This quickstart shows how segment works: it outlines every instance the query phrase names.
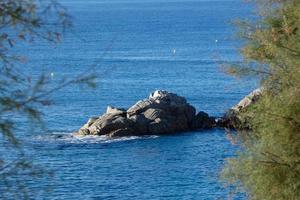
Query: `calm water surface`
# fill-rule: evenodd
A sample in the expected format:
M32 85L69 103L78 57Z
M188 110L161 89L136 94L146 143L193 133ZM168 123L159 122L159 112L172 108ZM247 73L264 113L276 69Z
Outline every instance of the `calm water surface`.
M73 76L92 67L99 73L98 87L94 90L82 88L69 87L53 95L56 104L44 109L45 119L49 132L41 132L27 139L33 146L34 160L56 173L52 179L34 184L36 191L48 186L52 190L38 199L193 199L227 199L228 192L217 179L225 158L234 154L236 147L231 145L223 131L219 129L158 137L158 136L140 138L134 137L111 140L102 137L94 138L71 138L68 134L80 127L91 116L102 114L108 104L121 107L128 107L140 99L148 97L149 93L157 89L168 90L182 95L199 110L203 110L214 116L220 116L230 107L251 90L255 88L253 82L238 80L224 74L220 68L220 64L241 61L236 49L241 44L233 38L234 27L230 22L239 17L251 17L251 7L239 0L231 1L226 0L212 1L198 0L188 1L178 0L174 1L154 0L141 1L133 0L88 1L82 0L65 0L65 4L74 18L74 32L66 34L63 43L57 46L41 43L26 49L26 54L30 58L28 71L33 74L38 74L41 68L46 74L54 73L52 83L64 76ZM55 138L58 133L63 138Z

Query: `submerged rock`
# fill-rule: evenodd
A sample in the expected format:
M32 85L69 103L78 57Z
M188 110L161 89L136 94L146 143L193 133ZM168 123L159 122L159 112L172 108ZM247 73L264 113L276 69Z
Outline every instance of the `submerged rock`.
M106 113L99 117L92 118L81 128L74 134L85 135L105 135L115 137L138 135L165 134L192 130L212 128L216 123L214 118L203 112L196 113L196 109L187 102L186 99L173 93L170 93L166 91L156 91L150 94L149 98L139 101L127 110L108 106Z
M230 128L245 129L250 129L249 124L246 118L242 116L242 112L243 113L255 103L259 100L262 95L263 90L264 89L260 88L253 91L248 95L243 98L240 102L227 111L223 117L217 122L218 126Z

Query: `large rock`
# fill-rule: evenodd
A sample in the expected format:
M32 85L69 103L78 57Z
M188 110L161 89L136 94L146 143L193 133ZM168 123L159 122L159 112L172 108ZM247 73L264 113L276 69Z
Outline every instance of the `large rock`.
M215 126L215 122L214 118L208 116L208 114L201 112L196 115L196 109L187 102L186 99L173 93L170 93L166 91L156 91L150 94L149 98L139 101L127 110L108 106L106 113L99 117L92 118L75 134L84 135L106 135L112 137L116 137L138 135L165 134L191 130L211 128Z
M260 88L253 91L248 95L243 98L240 102L227 111L223 117L218 121L218 125L222 127L232 128L241 129L250 129L250 125L249 125L247 117L243 116L243 112L244 113L254 104L259 100L262 95L264 89Z
M213 117L209 117L209 115L207 113L203 112L199 112L193 119L191 124L192 128L199 129L199 128L206 129L211 128L211 124L214 124L215 122L215 118Z

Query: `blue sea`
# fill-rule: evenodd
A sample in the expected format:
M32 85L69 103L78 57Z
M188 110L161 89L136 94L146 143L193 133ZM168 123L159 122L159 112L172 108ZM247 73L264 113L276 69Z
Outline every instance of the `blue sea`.
M62 43L56 45L45 42L39 42L20 48L22 53L28 57L28 72L34 76L42 72L52 77L51 84L55 84L64 77L73 77L81 73L93 71L97 77L97 88L91 89L81 86L69 86L51 95L55 104L43 108L46 130L25 137L25 141L30 147L30 153L33 160L44 168L53 172L52 178L30 183L38 199L93 199L124 200L128 199L145 200L154 200L158 199L175 200L192 199L203 200L226 199L230 197L228 188L224 187L218 176L226 158L234 156L238 147L232 144L227 138L224 129L217 129L161 136L132 137L113 139L101 137L72 138L70 134L82 126L90 117L102 114L108 105L127 108L139 100L148 97L150 93L158 89L168 90L185 97L199 111L204 111L219 118L229 108L256 87L256 81L234 78L222 72L222 65L242 61L238 49L243 43L234 36L237 30L233 22L239 18L253 18L252 7L241 0L64 0L63 3L68 9L73 18L74 27L65 33ZM21 124L20 130L27 131L28 127ZM242 194L235 199L244 199Z

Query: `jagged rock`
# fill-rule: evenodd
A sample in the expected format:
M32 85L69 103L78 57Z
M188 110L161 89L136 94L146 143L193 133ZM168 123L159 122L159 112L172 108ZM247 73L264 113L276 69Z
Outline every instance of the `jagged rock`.
M244 109L245 109L249 106L254 103L261 97L263 89L259 88L253 91L248 95L241 100L238 104L231 108L231 110L233 110L237 112L239 112Z
M134 115L140 114L141 113L145 111L149 108L151 107L152 108L156 106L154 106L156 103L148 99L146 99L144 100L138 101L138 102L127 110L127 116L130 117Z
M121 108L117 108L110 106L108 106L107 109L106 114L118 114L119 115L126 114L126 110Z
M167 114L161 109L156 109L150 108L146 110L143 114L145 117L146 118L151 121L153 121L158 118L165 117L163 116Z
M243 113L250 107L259 100L262 95L263 91L263 89L262 88L258 88L250 93L250 94L246 96L237 104L227 111L223 117L217 122L218 126L230 128L246 129L250 129L247 118L243 117L242 114Z
M212 125L215 126L216 124L215 118L211 117L206 113L201 111L201 112L198 113L194 118L192 122L192 125L191 126L195 129L207 129L212 127Z
M150 102L151 100L156 102L157 103L161 103L162 100L165 103L172 103L174 105L185 104L187 103L185 98L172 93L167 92L167 91L158 90L153 93L150 94L149 98Z
M130 118L129 118L133 123L133 130L135 130L136 135L141 135L149 132L149 130L148 126L150 122L151 121L144 116L145 115L139 114L137 115L135 115Z
M215 127L215 120L202 111L196 115L196 110L194 107L187 103L186 99L173 93L170 93L166 91L156 91L148 97L150 98L139 101L127 110L108 106L106 113L97 118L90 119L88 123L83 126L77 133L80 135L107 135L111 137L117 137L135 135L163 134L200 129Z
M157 119L149 124L149 132L153 134L163 134L170 133L170 129L169 128L168 123L167 121L160 118L157 118Z

